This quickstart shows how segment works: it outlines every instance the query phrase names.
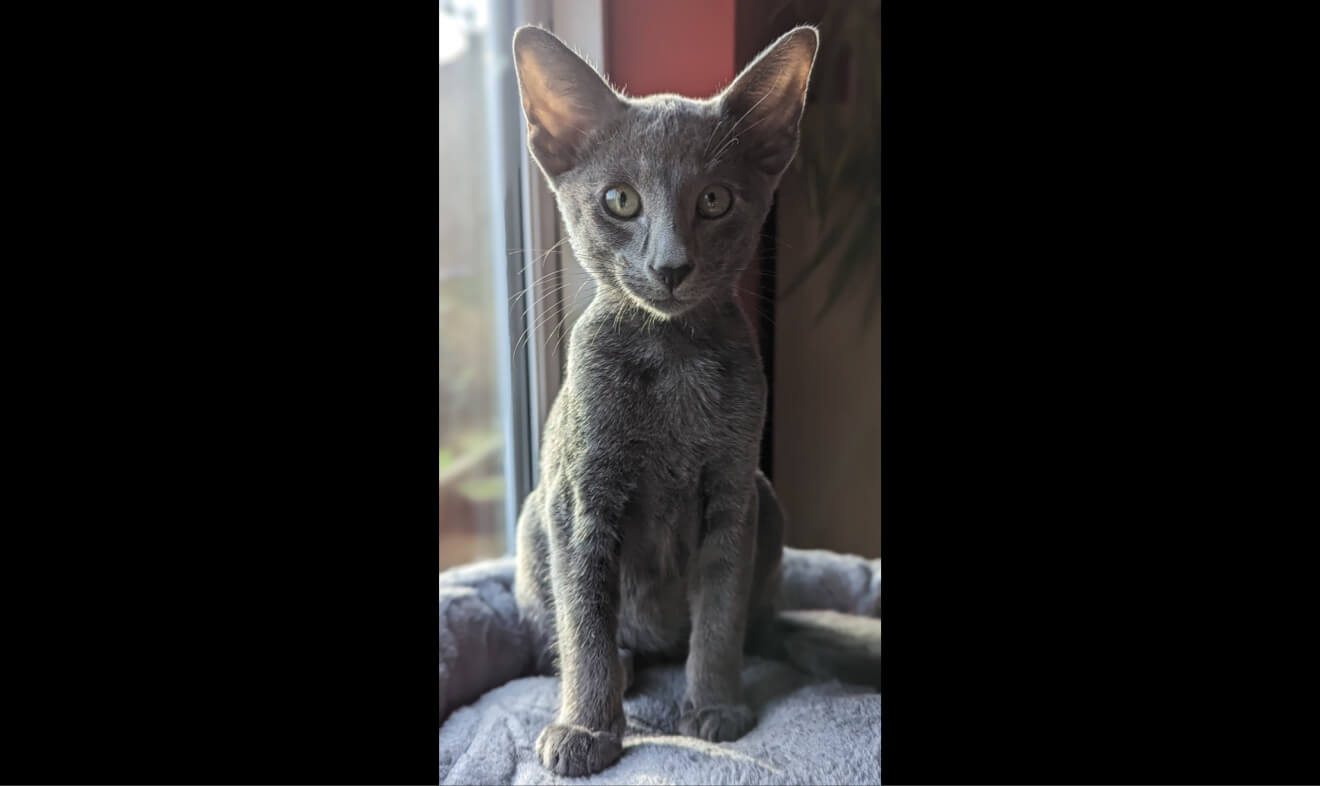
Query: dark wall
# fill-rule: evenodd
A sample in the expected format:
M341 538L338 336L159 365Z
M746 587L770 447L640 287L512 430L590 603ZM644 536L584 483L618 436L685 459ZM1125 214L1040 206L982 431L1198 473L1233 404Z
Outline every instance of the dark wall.
M772 376L769 448L772 478L790 517L789 545L805 548L824 548L880 557L880 319L871 310L879 307L871 297L871 277L880 275L878 258L873 270L863 269L822 314L840 260L830 255L790 293L787 286L805 276L822 233L821 220L809 206L807 175L797 161L783 177L767 235L774 238L761 270L766 298L757 307L773 312L767 367ZM738 2L735 28L737 67L741 67L787 29L804 22L820 26L823 53L836 42L831 33L831 2ZM804 135L811 133L813 114L855 112L852 102L874 99L849 90L849 67L820 68L818 57L804 122ZM845 205L855 196L846 186L827 193L829 205ZM870 56L876 53L859 53L841 58ZM780 6L778 15L766 12Z

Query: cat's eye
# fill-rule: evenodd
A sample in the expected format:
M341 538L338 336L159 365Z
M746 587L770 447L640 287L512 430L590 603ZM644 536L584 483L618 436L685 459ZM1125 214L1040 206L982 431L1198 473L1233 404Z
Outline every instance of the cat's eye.
M610 213L620 218L632 218L639 212L641 205L640 197L634 189L626 185L620 184L609 187L604 194L604 204Z
M727 213L732 205L733 198L729 189L718 185L712 185L703 190L698 199L697 209L700 215L709 218L717 218Z

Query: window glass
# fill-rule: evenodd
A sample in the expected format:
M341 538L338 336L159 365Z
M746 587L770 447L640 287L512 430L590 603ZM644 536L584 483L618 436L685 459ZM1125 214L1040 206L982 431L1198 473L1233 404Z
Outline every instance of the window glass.
M503 189L501 135L489 126L500 118L497 80L491 78L488 52L492 14L489 0L441 0L439 20L439 162L439 338L439 569L507 552L511 496L514 492L507 470L509 401L508 380L501 377L508 357L506 316L496 302L505 299L499 276L505 275L504 255L505 218L492 194Z

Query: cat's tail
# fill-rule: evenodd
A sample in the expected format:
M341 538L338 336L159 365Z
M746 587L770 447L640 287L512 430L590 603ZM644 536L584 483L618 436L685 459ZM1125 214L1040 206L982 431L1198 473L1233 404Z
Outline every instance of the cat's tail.
M881 642L881 622L879 618L827 610L780 611L760 625L749 639L749 652L769 658L786 661L813 676L880 688Z

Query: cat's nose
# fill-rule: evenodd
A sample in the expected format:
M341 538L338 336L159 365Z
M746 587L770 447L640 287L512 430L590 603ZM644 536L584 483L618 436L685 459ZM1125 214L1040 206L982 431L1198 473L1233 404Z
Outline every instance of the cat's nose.
M661 261L657 263L652 263L651 268L654 274L673 292L690 273L694 265L681 258Z

